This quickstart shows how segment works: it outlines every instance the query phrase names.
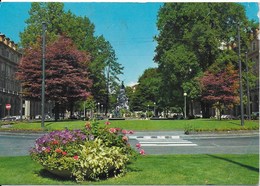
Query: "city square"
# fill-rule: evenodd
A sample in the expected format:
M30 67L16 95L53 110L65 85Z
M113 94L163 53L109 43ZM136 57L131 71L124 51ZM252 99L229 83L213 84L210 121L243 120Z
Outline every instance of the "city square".
M153 185L167 184L172 185L255 185L259 183L259 3L252 2L238 3L221 2L217 3L206 2L202 3L177 2L161 3L157 2L139 3L49 2L38 3L34 2L2 2L0 8L0 64L0 151L1 169L0 184L45 184L49 185L64 184L91 184L112 185L116 184Z

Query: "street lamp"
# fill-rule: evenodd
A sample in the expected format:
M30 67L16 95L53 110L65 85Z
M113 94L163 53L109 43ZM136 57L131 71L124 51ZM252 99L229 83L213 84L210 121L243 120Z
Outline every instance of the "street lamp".
M99 110L100 108L99 107L100 103L98 101L98 116L100 111Z
M41 127L44 128L45 112L44 107L45 109L45 42L46 38L45 37L47 24L44 22L42 22L42 31L43 29L42 38L42 84L41 101L41 109L42 113L41 116L42 114Z
M246 60L246 78L247 92L247 111L248 119L251 120L251 116L250 103L250 92L249 87L248 72L248 64L247 57L248 59L248 54L249 53L245 52Z
M184 119L186 119L186 99L187 93L185 91L183 95L184 95Z
M154 101L154 117L155 115L155 109L156 103Z

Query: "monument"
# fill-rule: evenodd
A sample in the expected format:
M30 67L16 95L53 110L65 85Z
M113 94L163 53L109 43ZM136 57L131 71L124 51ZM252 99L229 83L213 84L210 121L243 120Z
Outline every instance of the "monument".
M121 117L122 117L120 113L120 110L125 109L125 110L129 110L128 99L126 95L125 88L123 81L122 82L121 86L119 92L119 93L117 97L117 102L116 107L114 113L114 117L120 118Z

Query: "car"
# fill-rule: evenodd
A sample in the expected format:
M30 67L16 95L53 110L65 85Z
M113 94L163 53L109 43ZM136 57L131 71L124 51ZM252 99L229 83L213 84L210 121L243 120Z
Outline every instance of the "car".
M221 119L236 119L235 116L231 115L221 115Z
M16 119L16 117L14 116L7 116L1 119L3 121L15 121Z
M20 115L17 115L12 117L15 117L15 120L18 121L22 118L21 117ZM25 119L25 116L23 114L22 119Z

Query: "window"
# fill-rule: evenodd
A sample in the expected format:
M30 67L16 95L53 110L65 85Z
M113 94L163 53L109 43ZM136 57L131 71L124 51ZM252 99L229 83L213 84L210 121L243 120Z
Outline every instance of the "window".
M252 51L255 51L256 49L256 42L253 42L252 45Z

